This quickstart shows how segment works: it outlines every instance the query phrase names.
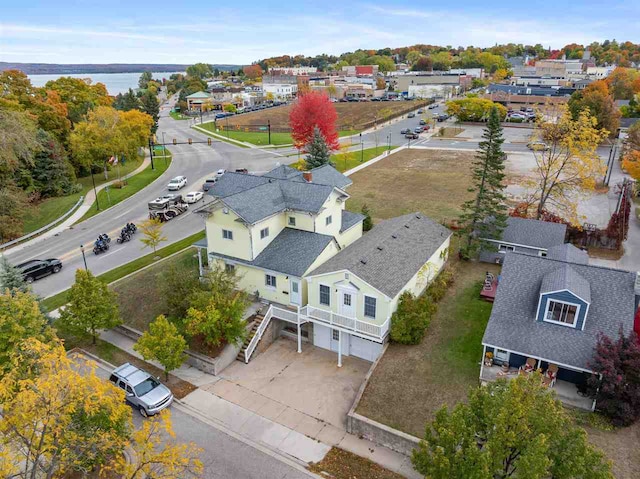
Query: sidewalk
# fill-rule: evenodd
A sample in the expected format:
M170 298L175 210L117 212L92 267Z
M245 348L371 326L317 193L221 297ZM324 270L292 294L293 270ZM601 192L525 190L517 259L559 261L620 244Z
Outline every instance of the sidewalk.
M344 430L248 390L220 376L213 376L183 364L180 368L171 372L176 376L197 386L196 390L181 400L181 404L195 413L218 423L240 435L276 451L309 463L321 460L332 447L336 446L369 459L386 468L412 479L421 477L411 466L410 458L368 441L349 434ZM134 341L111 329L100 334L102 339L140 358L133 348Z
M92 187L87 193L84 198L83 202L76 210L76 211L63 222L55 227L29 240L7 249L6 252L10 251L13 253L19 251L40 241L54 236L58 234L74 224L84 216L87 211L91 208L96 198L96 193ZM144 159L140 166L135 170L126 175L121 178L123 180L131 177L143 171L150 163L150 159L146 154ZM97 192L102 191L105 187L110 185L119 180L118 178L104 183L96 187Z

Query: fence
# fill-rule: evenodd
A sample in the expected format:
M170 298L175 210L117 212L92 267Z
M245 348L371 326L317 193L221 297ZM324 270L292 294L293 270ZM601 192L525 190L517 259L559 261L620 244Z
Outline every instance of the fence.
M52 222L28 234L8 242L0 244L0 250L4 249L36 236L52 228L72 214L82 203L84 199L84 196L80 196L80 197L76 204L69 210L63 215Z

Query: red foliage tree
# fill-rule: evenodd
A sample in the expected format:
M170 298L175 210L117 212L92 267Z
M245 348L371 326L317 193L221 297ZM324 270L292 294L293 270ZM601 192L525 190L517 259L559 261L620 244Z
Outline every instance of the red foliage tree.
M317 127L322 134L330 150L335 150L339 149L339 145L338 134L336 128L337 112L326 93L312 91L301 96L293 106L290 113L289 120L291 130L291 134L295 146L300 149L310 142L313 136L314 128Z
M603 334L599 335L593 358L589 367L596 373L588 380L588 388L590 396L597 399L597 406L600 411L611 419L613 424L617 426L628 426L637 420L640 416L640 343L635 332L631 331L629 335L625 336L621 328L617 341L612 339Z
M252 65L251 65L243 67L243 72L246 77L252 80L255 80L263 76L263 71L260 65L256 64Z

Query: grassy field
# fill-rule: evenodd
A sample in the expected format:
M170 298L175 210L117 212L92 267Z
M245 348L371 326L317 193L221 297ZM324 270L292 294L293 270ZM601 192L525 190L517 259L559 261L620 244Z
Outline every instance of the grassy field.
M471 181L471 162L475 152L457 151L405 149L351 176L354 183L349 189L350 199L347 204L347 208L352 211L360 211L363 204L367 204L371 209L374 220L385 219L416 211L420 211L438 221L451 220L459 216L461 205L473 196L467 190Z
M181 113L173 111L172 110L169 114L171 118L172 118L175 120L186 120L190 118L186 116L181 114Z
M93 205L78 222L83 221L111 207L128 198L150 184L166 171L171 162L171 154L169 150L166 150L166 158L154 158L154 165L155 169L152 170L150 164L146 169L127 180L127 185L119 189L110 187L108 192L103 189L98 194L98 203L101 209L97 210L97 205Z
M197 252L195 248L191 248L163 262L146 269L112 285L111 289L118 293L118 300L120 308L120 312L125 324L141 331L146 330L149 323L161 314L167 314L166 303L161 293L161 275L171 266L191 271L196 278L198 274L198 261L196 256Z
M115 268L98 276L103 281L108 284L129 274L155 262L160 259L182 250L190 246L197 241L205 238L205 232L201 231L165 247L158 249L156 253L150 253L133 261ZM67 298L68 290L66 290L42 300L43 306L49 311L55 310L67 303Z
M434 414L444 403L451 406L466 399L468 388L478 386L479 364L482 354L481 340L493 305L478 298L485 271L499 272L496 265L477 263L456 264L455 280L441 301L421 344L414 346L391 344L374 372L358 407L357 412L382 423L419 437L423 436L426 423L433 419ZM402 404L402 407L390 408L391 403ZM455 264L457 260L450 260Z
M270 144L278 146L291 145L293 141L289 133L271 132L271 143L269 143L269 136L268 132L261 132L241 131L231 130L227 131L223 130L215 131L215 124L211 122L202 124L202 128L215 133L223 137L232 139L261 146ZM359 132L355 130L343 130L338 132L340 137L349 136Z
M388 146L381 146L361 150L351 151L332 155L331 160L340 172L344 172L370 160L382 154L388 150ZM391 146L391 149L396 148L395 146Z
M69 210L78 200L81 196L85 195L89 190L93 188L92 178L89 176L78 179L78 183L82 184L82 191L72 195L61 197L48 198L30 208L29 213L25 216L24 223L24 234L34 231L48 224L61 216ZM120 174L123 176L133 171L141 165L143 159L139 157L134 161L127 161L124 165L120 167ZM94 173L94 178L97 186L113 179L116 178L116 172L114 167L109 172L109 178L105 179L103 173Z
M372 102L334 103L338 115L337 130L363 130L375 121L382 122L387 117L391 118L417 108L425 102L410 101L400 102ZM273 129L283 129L289 127L289 115L292 105L287 105L248 113L228 118L228 123L231 128L235 127L265 125L270 122ZM223 125L227 124L226 118Z

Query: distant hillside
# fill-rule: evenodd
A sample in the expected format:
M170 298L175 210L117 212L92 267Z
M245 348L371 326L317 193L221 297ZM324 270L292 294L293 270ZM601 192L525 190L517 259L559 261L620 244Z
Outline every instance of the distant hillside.
M85 73L89 74L106 73L136 73L144 71L159 72L168 72L185 71L189 65L183 64L62 64L28 63L0 62L0 71L12 69L18 69L29 75L38 74L80 74ZM232 65L225 64L221 65L212 65L220 70L237 70L241 65Z

